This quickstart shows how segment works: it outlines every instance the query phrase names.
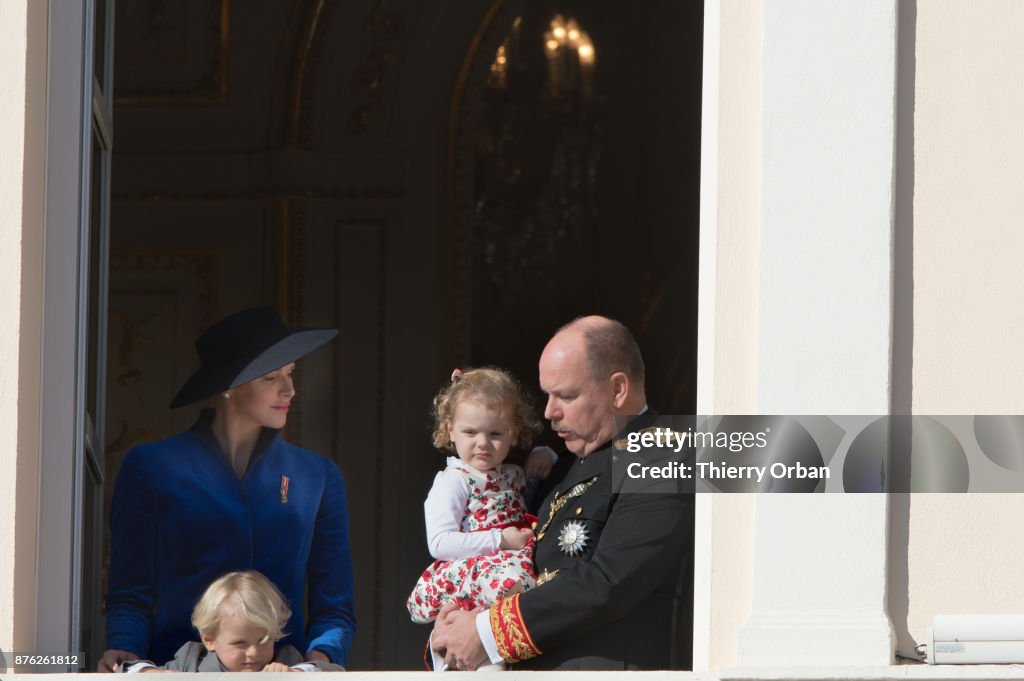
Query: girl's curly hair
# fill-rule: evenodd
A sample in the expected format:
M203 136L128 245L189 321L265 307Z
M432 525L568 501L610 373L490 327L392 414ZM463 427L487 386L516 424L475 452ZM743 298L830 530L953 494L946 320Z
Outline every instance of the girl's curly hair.
M449 434L449 427L454 417L457 405L465 399L493 409L509 408L513 428L517 431L516 445L527 448L542 429L542 422L537 416L528 394L514 377L503 369L491 367L455 371L451 382L443 386L433 400L433 443L437 448L448 451L454 451Z

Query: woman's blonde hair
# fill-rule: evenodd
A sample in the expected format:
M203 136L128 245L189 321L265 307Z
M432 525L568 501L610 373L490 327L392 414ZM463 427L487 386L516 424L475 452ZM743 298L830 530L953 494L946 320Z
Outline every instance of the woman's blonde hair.
M444 385L435 397L433 403L433 444L441 450L455 451L450 439L449 428L454 418L456 407L461 401L468 400L496 410L509 408L512 426L517 435L515 445L527 447L543 428L527 394L518 381L507 372L499 368L485 367L476 369L456 370L450 383Z
M267 631L267 639L277 641L286 635L283 629L292 614L281 593L264 575L257 571L235 571L224 575L213 582L206 590L193 610L191 621L201 636L215 636L221 621L228 616L240 615L252 623Z

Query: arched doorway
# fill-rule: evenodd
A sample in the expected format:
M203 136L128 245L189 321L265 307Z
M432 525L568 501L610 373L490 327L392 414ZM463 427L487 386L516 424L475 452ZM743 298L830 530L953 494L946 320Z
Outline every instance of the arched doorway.
M474 213L473 208L492 185L483 169L497 157L481 153L478 131L502 128L486 116L519 112L516 101L496 110L488 80L490 65L526 3L505 1L469 5L462 0L337 3L315 0L240 6L230 0L117 4L115 108L118 136L114 147L111 216L106 495L108 499L119 463L129 446L188 428L196 412L170 412L166 402L193 367L192 338L214 319L249 304L274 304L296 325L341 327L342 333L332 349L307 358L299 370L300 399L284 436L336 460L348 483L359 627L350 662L351 669L416 669L420 663L426 630L410 623L402 603L428 559L423 535L422 500L443 459L428 445L427 416L431 395L458 362L508 365L532 386L539 348L554 328L580 313L599 312L618 317L635 329L650 367L651 403L662 411L693 411L694 384L701 9L664 0L625 11L612 2L530 6L545 21L558 12L576 17L591 33L597 53L595 95L605 98L599 130L591 140L600 150L600 174L581 194L555 195L557 201L587 199L587 220L569 225L593 250L570 267L558 268L560 243L549 239L550 220L536 219L534 237L552 251L522 245L513 220L497 220L502 211ZM503 277L494 281L476 261L491 248ZM528 260L530 284L520 289L514 274ZM531 172L542 178L546 166L533 153ZM503 189L488 207L505 205Z

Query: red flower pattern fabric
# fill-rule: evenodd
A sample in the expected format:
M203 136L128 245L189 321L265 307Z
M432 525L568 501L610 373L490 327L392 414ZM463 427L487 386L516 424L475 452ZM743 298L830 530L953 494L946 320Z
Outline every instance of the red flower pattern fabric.
M448 561L435 560L421 575L406 604L413 621L419 623L433 622L441 608L452 601L468 611L477 607L488 607L510 593L531 588L536 584L533 557L535 540L531 539L525 548L518 550L500 550L484 555L466 557ZM526 480L519 466L503 465L485 474L475 471L458 459L449 459L449 471L454 469L462 476L469 490L468 501L461 522L461 532L484 531L514 525L526 526L524 495Z

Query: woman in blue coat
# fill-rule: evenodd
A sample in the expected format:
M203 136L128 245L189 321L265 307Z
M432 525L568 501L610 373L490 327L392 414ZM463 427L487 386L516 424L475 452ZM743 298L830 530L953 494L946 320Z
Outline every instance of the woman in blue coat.
M110 671L121 660L143 657L162 665L193 636L189 613L208 584L228 571L255 569L268 576L288 600L293 612L280 645L295 645L307 658L345 665L355 626L352 575L345 490L340 472L332 460L290 444L278 437L296 392L292 379L295 361L336 337L336 329L288 329L271 307L243 310L216 323L195 342L202 366L182 387L170 407L179 407L212 397L217 407L204 410L192 429L167 439L131 449L119 470L111 508L111 541L107 615L107 647L97 671Z

